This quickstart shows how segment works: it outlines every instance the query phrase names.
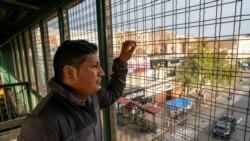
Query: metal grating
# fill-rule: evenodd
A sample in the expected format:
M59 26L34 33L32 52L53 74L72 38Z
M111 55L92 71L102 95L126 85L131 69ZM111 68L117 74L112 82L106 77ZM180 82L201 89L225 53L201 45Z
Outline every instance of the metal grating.
M27 71L27 65L25 59L25 55L24 51L26 50L23 49L24 47L22 35L19 35L18 38L19 39L20 51L21 52L20 55L22 59L20 60L22 60L22 64L24 77L23 81L27 82L28 80L28 74L26 73Z
M37 90L36 86L35 77L34 62L33 64L34 59L33 61L33 56L31 46L32 45L30 39L29 31L27 31L24 33L25 39L25 45L27 53L27 57L28 61L29 65L28 63L30 73L29 75L31 80L30 84L31 82L31 87L33 90Z
M11 54L12 63L14 76L17 76L17 68L15 58L15 53L13 48L14 48L13 42L10 42Z
M60 39L59 28L58 17L56 16L47 21L44 25L47 32L45 32L45 40L46 56L48 68L49 79L50 78L54 76L53 64L53 61L54 55L56 51L60 44Z
M236 123L235 130L228 140L250 141L250 118L249 114L250 100L250 83L249 79L250 73L250 31L248 27L250 20L249 0L146 0L142 1L136 0L111 0L105 2L105 18L107 41L108 62L119 55L122 42L126 40L137 40L137 48L132 58L128 63L129 69L126 88L124 92L124 98L119 99L115 106L115 110L110 120L117 119L112 123L113 135L120 141L141 140L170 141L217 140L214 135L219 136L218 131L214 131L215 125L222 116L234 117ZM45 96L47 92L45 80L45 58L48 66L49 78L53 75L51 60L59 41L59 33L58 18L51 14L52 18L43 23L43 36L40 32L39 26L32 29L32 42L29 39L29 31L25 32L25 40L33 90L37 90L35 77L36 73L40 95ZM91 42L98 43L96 1L92 0L77 1L63 7L62 16L65 40L85 39ZM16 39L12 39L11 44L12 54L15 76L22 77L20 65L25 62L20 62ZM43 56L41 36L45 37L46 58ZM218 127L226 129L228 124L218 124ZM32 43L34 50L32 54ZM36 65L36 72L33 66Z
M15 37L14 42L14 48L13 48L15 52L16 58L17 63L16 61L18 68L17 67L18 72L18 76L19 78L18 79L22 81L23 79L22 74L21 65L18 64L21 64L19 48L17 43L17 39Z
M134 0L111 0L110 5L106 7L106 11L111 10L111 14L107 14L106 20L111 23L107 25L107 29L113 31L107 38L113 42L108 45L112 51L109 55L113 57L118 56L120 51L122 42L126 40L137 40L137 48L132 58L128 63L129 69L129 73L127 79L127 85L124 94L125 99L119 99L116 105L116 118L118 123L113 125L118 129L113 131L119 141L149 140L162 141L191 141L195 140L206 141L216 140L219 135L222 139L229 132L229 128L224 127L224 134L219 134L219 125L217 121L224 116L235 118L236 125L234 130L228 140L250 141L250 118L249 114L250 100L250 83L249 79L250 51L250 29L247 27L250 23L250 13L249 9L250 1L244 0L146 0L142 1Z
M92 0L86 0L72 7L68 8L67 13L68 17L68 21L70 38L71 40L84 39L89 41L90 42L94 43L98 43L97 32L97 27L96 8L96 1Z
M36 68L36 73L38 85L39 94L42 96L48 95L47 94L47 88L45 80L45 74L44 59L43 54L44 56L42 49L42 43L41 38L40 27L37 27L32 30L32 38L34 53Z

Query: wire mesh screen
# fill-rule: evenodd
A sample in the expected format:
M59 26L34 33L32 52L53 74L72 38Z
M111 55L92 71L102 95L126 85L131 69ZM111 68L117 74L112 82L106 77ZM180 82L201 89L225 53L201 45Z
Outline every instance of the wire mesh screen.
M16 37L14 40L14 48L13 48L15 52L17 64L18 77L20 77L18 79L22 81L23 79L22 74L21 65L18 64L21 64L20 58L19 49Z
M22 35L20 35L18 36L20 47L20 51L21 59L23 66L22 64L23 69L24 79L22 80L27 82L28 80L28 74L26 73L27 71L27 66L25 58L24 48L23 50L24 47Z
M111 24L109 28L113 32L108 38L113 41L111 47L113 51L110 55L114 57L118 56L120 51L122 42L126 40L133 40L137 41L137 47L134 54L128 63L129 71L123 98L118 99L116 108L117 130L113 131L119 141L139 140L172 141L196 140L205 141L224 139L231 140L250 141L250 118L249 114L250 100L250 83L249 79L250 49L250 29L246 26L250 25L250 11L249 9L250 1L244 0L143 0L145 1L131 0L126 1L118 0L112 0L109 7L112 13L106 17Z
M87 1L82 1L82 2L69 8L68 8L67 12L68 18L69 31L70 37L71 40L84 39L89 41L90 42L94 43L98 43L97 32L97 27L96 8L96 1L92 0L85 0Z
M37 27L32 30L32 38L34 53L33 55L35 56L36 72L38 85L39 93L42 96L46 96L47 94L47 89L45 79L45 74L44 59L43 55L41 38L40 27Z
M56 51L60 44L60 37L59 28L58 17L56 16L49 20L45 23L44 24L45 28L43 29L46 29L44 33L45 37L45 40L46 56L48 68L48 72L49 78L53 77L54 75L53 65L53 61L54 55Z
M13 71L15 76L17 76L17 72L18 74L17 69L15 58L15 54L13 42L14 41L10 42L11 53L12 65L14 70Z
M33 56L31 47L31 43L30 38L29 31L27 31L24 33L25 39L25 46L27 54L28 63L29 69L30 74L28 74L30 77L31 83L31 87L33 90L37 90L36 86L35 77L35 73L33 60Z

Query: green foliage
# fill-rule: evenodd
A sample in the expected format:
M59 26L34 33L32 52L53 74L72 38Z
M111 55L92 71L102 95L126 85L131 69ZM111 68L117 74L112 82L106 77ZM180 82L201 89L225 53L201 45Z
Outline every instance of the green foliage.
M204 85L204 84L209 82L215 84L215 83L230 82L235 76L238 72L236 60L233 60L233 58L228 59L228 54L226 50L222 51L217 51L210 47L197 47L189 51L188 57L185 57L184 64L177 68L176 73L176 79L180 82L182 82L184 86L200 85Z

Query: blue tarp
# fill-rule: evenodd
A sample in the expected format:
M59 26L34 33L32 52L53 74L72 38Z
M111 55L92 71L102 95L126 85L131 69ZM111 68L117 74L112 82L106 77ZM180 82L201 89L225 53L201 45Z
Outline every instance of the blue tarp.
M175 98L177 99L172 99L165 102L165 107L167 107L174 110L179 110L177 109L183 108L192 103L192 99L190 98L184 99L186 98Z

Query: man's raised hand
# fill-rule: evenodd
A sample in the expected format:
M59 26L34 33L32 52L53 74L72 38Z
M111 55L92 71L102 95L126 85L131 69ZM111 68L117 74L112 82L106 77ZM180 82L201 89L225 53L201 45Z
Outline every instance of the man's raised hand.
M123 42L121 52L119 57L121 60L122 61L125 63L126 62L131 58L134 51L136 47L136 41L129 40L125 40L127 41Z

